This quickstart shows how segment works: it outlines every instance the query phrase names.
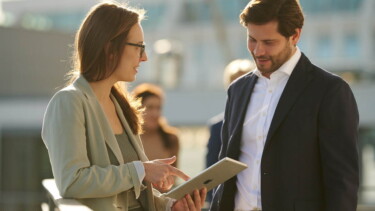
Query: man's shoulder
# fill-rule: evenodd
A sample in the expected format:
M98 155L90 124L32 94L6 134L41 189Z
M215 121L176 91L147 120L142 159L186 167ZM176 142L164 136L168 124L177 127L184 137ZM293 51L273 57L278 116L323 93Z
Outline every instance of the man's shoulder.
M314 76L322 83L335 84L339 84L346 83L341 77L336 74L318 66L314 65L313 64L314 70Z
M241 89L245 84L249 82L249 81L252 77L256 77L256 75L252 72L248 72L250 73L247 73L241 76L232 82L229 87L228 90L235 89Z
M223 112L209 119L208 124L211 126L209 127L214 127L218 125L222 124L222 122L224 118L224 114Z
M346 83L341 77L336 74L325 69L309 61L309 59L305 56L304 55L301 57L303 64L304 62L305 66L308 70L308 72L312 74L317 80L318 82L322 84L327 83L331 84L334 83Z
M251 71L247 73L237 78L237 79L232 82L232 84L240 84L245 82L250 78L255 76L253 71Z

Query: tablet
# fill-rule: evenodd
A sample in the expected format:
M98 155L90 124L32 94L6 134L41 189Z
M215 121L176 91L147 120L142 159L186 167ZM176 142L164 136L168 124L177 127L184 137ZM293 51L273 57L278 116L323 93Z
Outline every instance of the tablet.
M203 171L201 173L173 189L168 192L163 194L168 197L173 198L177 200L183 197L187 194L192 193L196 189L200 189L206 187L208 191L212 189L236 175L243 170L247 168L246 164L233 159L228 157L225 157L219 161Z

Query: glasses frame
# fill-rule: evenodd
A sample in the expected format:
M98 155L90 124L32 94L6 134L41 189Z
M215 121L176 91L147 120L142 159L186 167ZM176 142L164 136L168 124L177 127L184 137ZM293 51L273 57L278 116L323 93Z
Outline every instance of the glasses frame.
M142 57L145 51L146 45L144 44L140 44L127 42L126 45L129 45L139 47L141 48L140 55L140 59Z

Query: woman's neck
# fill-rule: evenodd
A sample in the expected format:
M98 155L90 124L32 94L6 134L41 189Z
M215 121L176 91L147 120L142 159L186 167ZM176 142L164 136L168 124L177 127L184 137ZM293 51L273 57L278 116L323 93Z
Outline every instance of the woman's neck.
M113 87L114 83L109 80L105 79L103 80L93 82L89 82L90 85L97 98L99 102L107 102L109 99L110 101L110 96L111 88Z

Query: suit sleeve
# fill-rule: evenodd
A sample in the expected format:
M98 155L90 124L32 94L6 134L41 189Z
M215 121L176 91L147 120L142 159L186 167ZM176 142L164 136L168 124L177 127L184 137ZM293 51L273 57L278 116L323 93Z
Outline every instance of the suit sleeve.
M210 127L210 135L207 146L206 163L206 167L208 167L214 164L218 161L218 158L221 146L221 135L222 121L219 122L214 124L213 123Z
M230 103L231 98L230 96L231 86L228 90L227 99L225 109L224 117L222 126L221 131L221 147L219 155L219 160L220 160L225 157L226 157L227 151L228 142L229 138L229 127L228 129L229 124L228 124L231 107L231 101Z
M326 94L322 103L319 115L319 140L323 173L326 206L325 210L355 211L357 204L357 194L359 183L359 179L358 148L357 144L358 140L358 128L359 116L356 102L351 90L347 84L340 79L338 79L330 90Z
M53 97L48 106L45 114L42 131L42 138L48 150L55 180L60 193L63 197L70 198L95 198L112 196L135 187L139 189L141 185L133 162L117 166L113 165L101 166L91 164L87 155L87 151L86 144L87 144L85 123L85 113L82 103L82 96L75 92L65 90L59 92Z

